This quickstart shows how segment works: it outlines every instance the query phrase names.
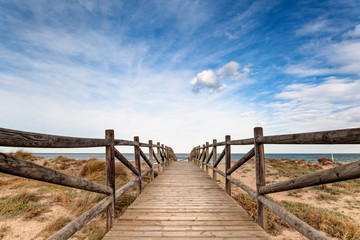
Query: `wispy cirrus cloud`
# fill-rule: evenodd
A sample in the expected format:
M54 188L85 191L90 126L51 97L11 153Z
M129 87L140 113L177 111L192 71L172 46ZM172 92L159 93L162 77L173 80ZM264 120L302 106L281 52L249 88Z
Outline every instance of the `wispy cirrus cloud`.
M286 73L302 77L317 76L321 76L343 74L354 74L360 76L360 39L355 38L351 39L346 38L349 36L356 36L357 32L360 28L358 24L354 28L344 33L341 40L337 42L326 39L317 44L310 43L309 46L302 46L303 50L305 48L307 53L313 55L309 59L297 64L289 64L285 69Z

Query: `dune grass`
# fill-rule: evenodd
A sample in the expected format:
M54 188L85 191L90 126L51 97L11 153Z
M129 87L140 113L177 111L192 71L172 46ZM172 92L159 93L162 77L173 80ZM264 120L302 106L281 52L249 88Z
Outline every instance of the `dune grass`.
M34 156L33 157L32 153L21 150L19 150L14 153L12 153L12 152L8 154L8 156L13 157L24 160L31 160Z
M0 216L4 218L13 218L18 216L22 216L26 219L30 219L35 217L39 215L44 208L44 204L39 203L40 197L35 194L26 192L22 192L10 197L4 197L0 198Z

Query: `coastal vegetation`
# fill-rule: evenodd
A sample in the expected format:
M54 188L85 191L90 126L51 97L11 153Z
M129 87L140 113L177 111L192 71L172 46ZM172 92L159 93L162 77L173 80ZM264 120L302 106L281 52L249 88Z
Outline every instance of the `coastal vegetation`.
M103 199L105 195L42 182L10 175L6 174L0 174L0 239L23 239L24 235L29 236L29 239L45 239ZM46 159L34 156L30 153L23 151L18 151L9 155L60 171L65 173L104 184L106 183L105 162L97 159L81 160L77 160L61 156L51 159ZM106 221L104 213L96 217L91 221L81 230L76 233L71 239L88 239L93 240L102 239L106 232ZM125 210L136 198L136 190L132 189L116 200L116 212L120 216ZM116 188L119 188L132 178L132 173L120 163L116 163ZM19 224L33 226L33 228L26 229L26 232L20 232L16 229L15 224ZM142 169L146 169L145 165Z
M359 222L360 210L360 179L346 181L294 190L280 193L270 194L273 199L293 214L313 227L336 239L344 239L351 240L360 239L360 226ZM267 182L271 183L303 175L309 173L339 165L339 162L324 166L320 164L308 162L303 160L278 159L266 159L267 173ZM250 196L238 189L234 190L233 198L257 221L257 204ZM289 229L290 226L269 210L268 215L268 233L274 236L279 235L285 229ZM238 170L236 178L251 185L250 179L254 179L253 170L254 163L252 159L242 167L246 170Z
M32 239L45 239L75 218L83 213L105 197L104 195L18 177L0 173L0 239L21 239L25 234ZM360 227L358 223L360 219L360 179L347 181L293 190L269 195L276 201L292 213L313 227L326 233L333 238L351 240L360 239ZM77 160L61 156L51 159L40 158L23 151L18 151L10 155L72 175L104 184L106 180L105 175L105 162L97 159ZM307 162L303 160L278 159L266 159L267 184L299 176L338 165L334 164L324 166L320 164ZM100 239L105 235L105 214L100 214L74 235L71 239L89 239L93 240ZM254 162L253 158L233 173L234 177L254 188L255 180ZM233 198L256 220L256 202L239 189L233 188ZM269 220L268 233L274 236L282 236L284 230L291 230L290 226L270 211L268 215ZM116 213L120 216L136 198L136 190L134 188L116 200ZM120 187L133 178L132 173L120 163L116 163L116 188ZM15 228L15 224L29 225L34 227L28 229L24 232L20 232ZM224 185L223 179L219 177L218 181L219 185ZM219 168L224 168L224 164L220 163ZM144 164L142 169L147 169Z

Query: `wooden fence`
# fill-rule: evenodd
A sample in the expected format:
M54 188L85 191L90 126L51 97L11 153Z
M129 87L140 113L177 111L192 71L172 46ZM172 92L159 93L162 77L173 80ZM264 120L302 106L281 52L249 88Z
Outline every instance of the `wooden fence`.
M150 179L154 179L154 171L156 168L160 171L162 167L167 167L170 161L177 160L172 148L158 142L156 145L150 139L148 143L143 143L139 141L139 137L134 137L134 141L114 139L114 130L105 130L105 139L81 138L68 137L25 132L0 128L0 146L15 147L50 148L79 148L102 147L106 147L106 174L107 184L103 185L98 183L76 177L26 161L14 158L0 152L0 172L41 181L94 192L108 195L89 210L68 224L63 228L48 238L52 240L59 239L67 239L84 226L93 218L106 209L107 231L112 227L115 221L115 200L122 195L133 186L137 185L137 193L140 194L142 190L142 179L146 176L150 174ZM134 173L136 177L120 188L115 190L115 157ZM122 155L114 146L134 146L135 166ZM140 157L144 160L149 167L147 171L141 172ZM141 148L148 148L148 158ZM156 154L153 148L158 149Z
M213 169L213 179L216 180L218 174L222 175L225 179L225 191L231 196L231 183L236 185L249 194L251 198L257 201L257 210L258 224L265 229L267 228L267 215L265 206L298 231L309 239L328 239L325 235L310 226L289 212L277 203L271 198L265 194L267 194L330 183L358 178L360 177L360 161L355 162L343 165L330 169L316 172L308 174L277 183L266 185L266 180L264 149L264 144L360 144L360 128L330 131L269 136L263 136L263 129L259 127L254 129L254 137L248 139L232 140L228 134L223 142L218 142L214 139L212 144L207 143L202 146L194 147L189 156L189 161L194 161L206 169L207 174L209 167ZM255 158L256 184L256 191L239 180L231 176L231 174L254 156ZM231 145L253 145L250 151L246 154L231 167ZM220 162L225 156L225 172L220 171L217 167ZM217 147L225 146L218 158L217 156ZM209 163L212 157L212 164ZM211 146L213 149L209 152Z

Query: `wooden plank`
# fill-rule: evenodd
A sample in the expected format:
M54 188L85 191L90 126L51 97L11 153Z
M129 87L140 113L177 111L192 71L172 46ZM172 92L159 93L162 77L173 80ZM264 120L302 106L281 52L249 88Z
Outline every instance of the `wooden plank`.
M65 186L99 193L108 194L108 195L112 193L112 189L110 187L87 180L86 180L73 176L48 168L38 165L34 163L22 160L7 156L6 154L0 153L0 172L27 178L41 181Z
M285 135L263 136L256 139L256 143L269 144L360 144L360 128L354 128L352 129L348 129L329 131L313 132L307 133L289 134Z
M81 138L61 136L35 133L20 131L2 128L0 128L0 146L21 147L51 148L75 148L94 147L109 146L111 141L105 139L87 138Z
M192 162L173 162L152 182L146 188L142 193L118 220L112 229L106 235L104 239L175 239L217 238L226 239L267 239L267 235L238 204L219 187L214 181Z

